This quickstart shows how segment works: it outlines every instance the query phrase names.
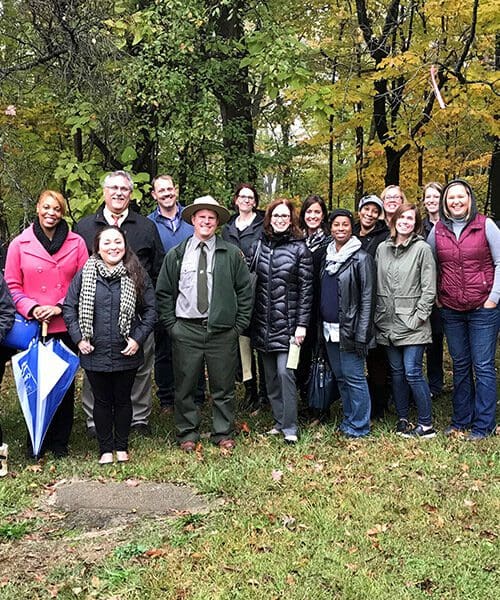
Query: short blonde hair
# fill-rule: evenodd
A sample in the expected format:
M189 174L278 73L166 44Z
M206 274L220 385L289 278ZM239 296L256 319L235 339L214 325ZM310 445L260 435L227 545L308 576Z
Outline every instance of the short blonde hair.
M403 205L407 203L407 199L405 194L401 187L398 185L389 185L384 189L380 195L380 197L384 203L385 197L389 191L394 190L395 190L400 194Z

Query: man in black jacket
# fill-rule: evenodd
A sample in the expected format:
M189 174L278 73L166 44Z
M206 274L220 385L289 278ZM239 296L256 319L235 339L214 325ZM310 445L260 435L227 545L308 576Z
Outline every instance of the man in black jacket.
M83 218L74 226L74 231L84 238L90 255L93 253L94 237L106 225L116 225L124 232L129 246L137 255L142 265L149 275L154 285L162 264L164 252L161 240L156 227L152 221L129 208L133 185L131 175L124 171L116 171L107 175L103 183L103 193L104 203L95 214ZM132 404L133 408L132 429L144 434L150 431L149 421L152 405L151 374L154 361L154 337L152 333L144 344L144 364L138 370L132 392ZM82 402L87 418L88 435L93 436L95 430L92 413L93 409L93 395L85 377L82 393Z

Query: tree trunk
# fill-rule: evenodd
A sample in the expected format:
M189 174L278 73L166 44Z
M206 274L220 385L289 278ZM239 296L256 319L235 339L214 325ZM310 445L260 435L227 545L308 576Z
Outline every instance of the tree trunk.
M355 199L356 207L364 192L364 177L363 173L364 151L364 131L362 126L357 126L355 132L355 149L356 161L355 165L356 171L356 180Z
M235 43L240 44L244 37L243 20L243 12L246 2L236 1L230 5L217 3L218 14L213 22L216 34L223 40L224 47L219 58L222 64L218 77L214 78L213 90L219 104L223 130L223 141L226 177L228 184L233 188L240 182L255 183L257 176L254 154L254 143L255 135L252 117L252 106L248 83L248 72L246 68L240 68L240 62L243 55L241 50L237 48Z
M490 213L493 219L498 222L500 221L500 138L496 137L494 144L490 166L490 171L489 175L488 188L487 203L484 211Z

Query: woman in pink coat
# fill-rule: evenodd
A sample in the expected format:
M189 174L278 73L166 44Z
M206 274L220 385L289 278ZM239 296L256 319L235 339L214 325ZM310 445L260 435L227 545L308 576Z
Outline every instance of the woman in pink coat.
M56 337L74 349L62 316L62 307L69 284L74 276L83 266L88 258L88 254L85 243L80 236L70 231L63 218L67 208L64 197L58 192L46 190L39 197L36 209L37 215L33 223L11 242L7 254L5 272L5 278L18 312L27 318L34 318L41 322L48 322L48 337ZM42 450L51 450L57 458L66 456L68 452L68 444L73 422L74 385L71 385L53 419L46 436Z

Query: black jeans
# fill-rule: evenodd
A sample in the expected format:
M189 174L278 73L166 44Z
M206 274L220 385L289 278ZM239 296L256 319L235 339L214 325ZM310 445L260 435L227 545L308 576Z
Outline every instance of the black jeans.
M86 371L94 397L93 416L101 454L112 452L113 450L122 451L128 451L128 440L132 418L131 392L137 370L137 368L123 371L109 372Z

